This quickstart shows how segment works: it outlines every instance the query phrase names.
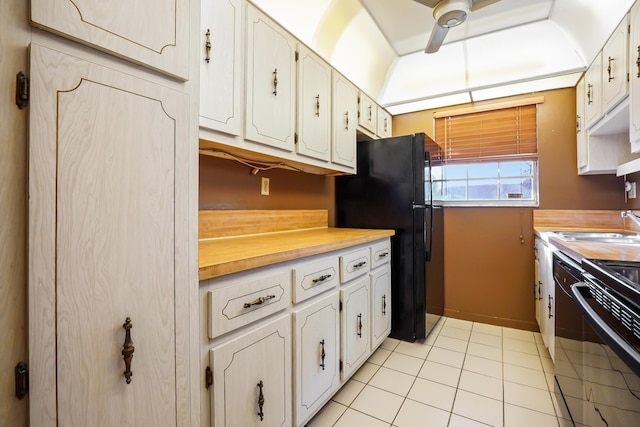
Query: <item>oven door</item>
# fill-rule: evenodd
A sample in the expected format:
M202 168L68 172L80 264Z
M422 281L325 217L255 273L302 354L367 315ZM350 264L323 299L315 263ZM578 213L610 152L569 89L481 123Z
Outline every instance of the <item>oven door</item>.
M624 305L599 282L585 275L585 280L572 286L571 291L575 301L583 316L582 368L584 392L583 423L590 426L640 426L640 340L608 311L625 310ZM639 313L628 313L631 318Z

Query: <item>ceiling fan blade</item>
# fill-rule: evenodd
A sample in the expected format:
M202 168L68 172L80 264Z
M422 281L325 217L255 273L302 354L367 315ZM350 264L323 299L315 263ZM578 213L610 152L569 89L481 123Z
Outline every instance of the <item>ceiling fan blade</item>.
M473 0L471 8L471 11L474 11L498 2L499 0Z
M445 27L438 26L436 22L432 31L424 53L434 53L438 51L443 42L445 37L447 34L449 29Z

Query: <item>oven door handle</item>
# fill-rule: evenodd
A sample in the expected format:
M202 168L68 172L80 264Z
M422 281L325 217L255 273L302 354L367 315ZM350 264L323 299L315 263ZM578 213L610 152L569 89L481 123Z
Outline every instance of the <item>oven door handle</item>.
M581 281L571 286L571 288L574 298L583 314L585 319L603 341L619 356L636 375L640 376L640 353L619 336L613 329L606 324L602 319L589 305L582 293L583 290L589 291L588 286Z

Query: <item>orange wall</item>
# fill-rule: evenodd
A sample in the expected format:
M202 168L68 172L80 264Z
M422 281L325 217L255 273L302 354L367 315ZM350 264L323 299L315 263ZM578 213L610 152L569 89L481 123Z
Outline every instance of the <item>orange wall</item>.
M532 208L454 208L445 208L445 315L464 319L533 330L537 329L532 298L533 270L533 256ZM583 177L576 174L575 90L571 88L538 93L544 96L544 102L538 106L538 141L540 209L622 209L624 204L622 179L607 175ZM433 137L433 109L420 112L396 116L393 120L394 134L424 132Z
M334 178L286 170L274 169L254 175L250 173L252 168L231 160L222 159L201 155L200 159L199 184L199 209L325 209L329 211L329 225L334 225ZM262 176L270 178L270 195L264 196L260 194Z

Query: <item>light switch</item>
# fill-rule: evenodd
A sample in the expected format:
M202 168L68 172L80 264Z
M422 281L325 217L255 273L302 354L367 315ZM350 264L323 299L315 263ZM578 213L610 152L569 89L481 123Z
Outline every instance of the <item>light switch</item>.
M270 187L269 178L266 177L262 177L261 180L261 195L269 195Z

